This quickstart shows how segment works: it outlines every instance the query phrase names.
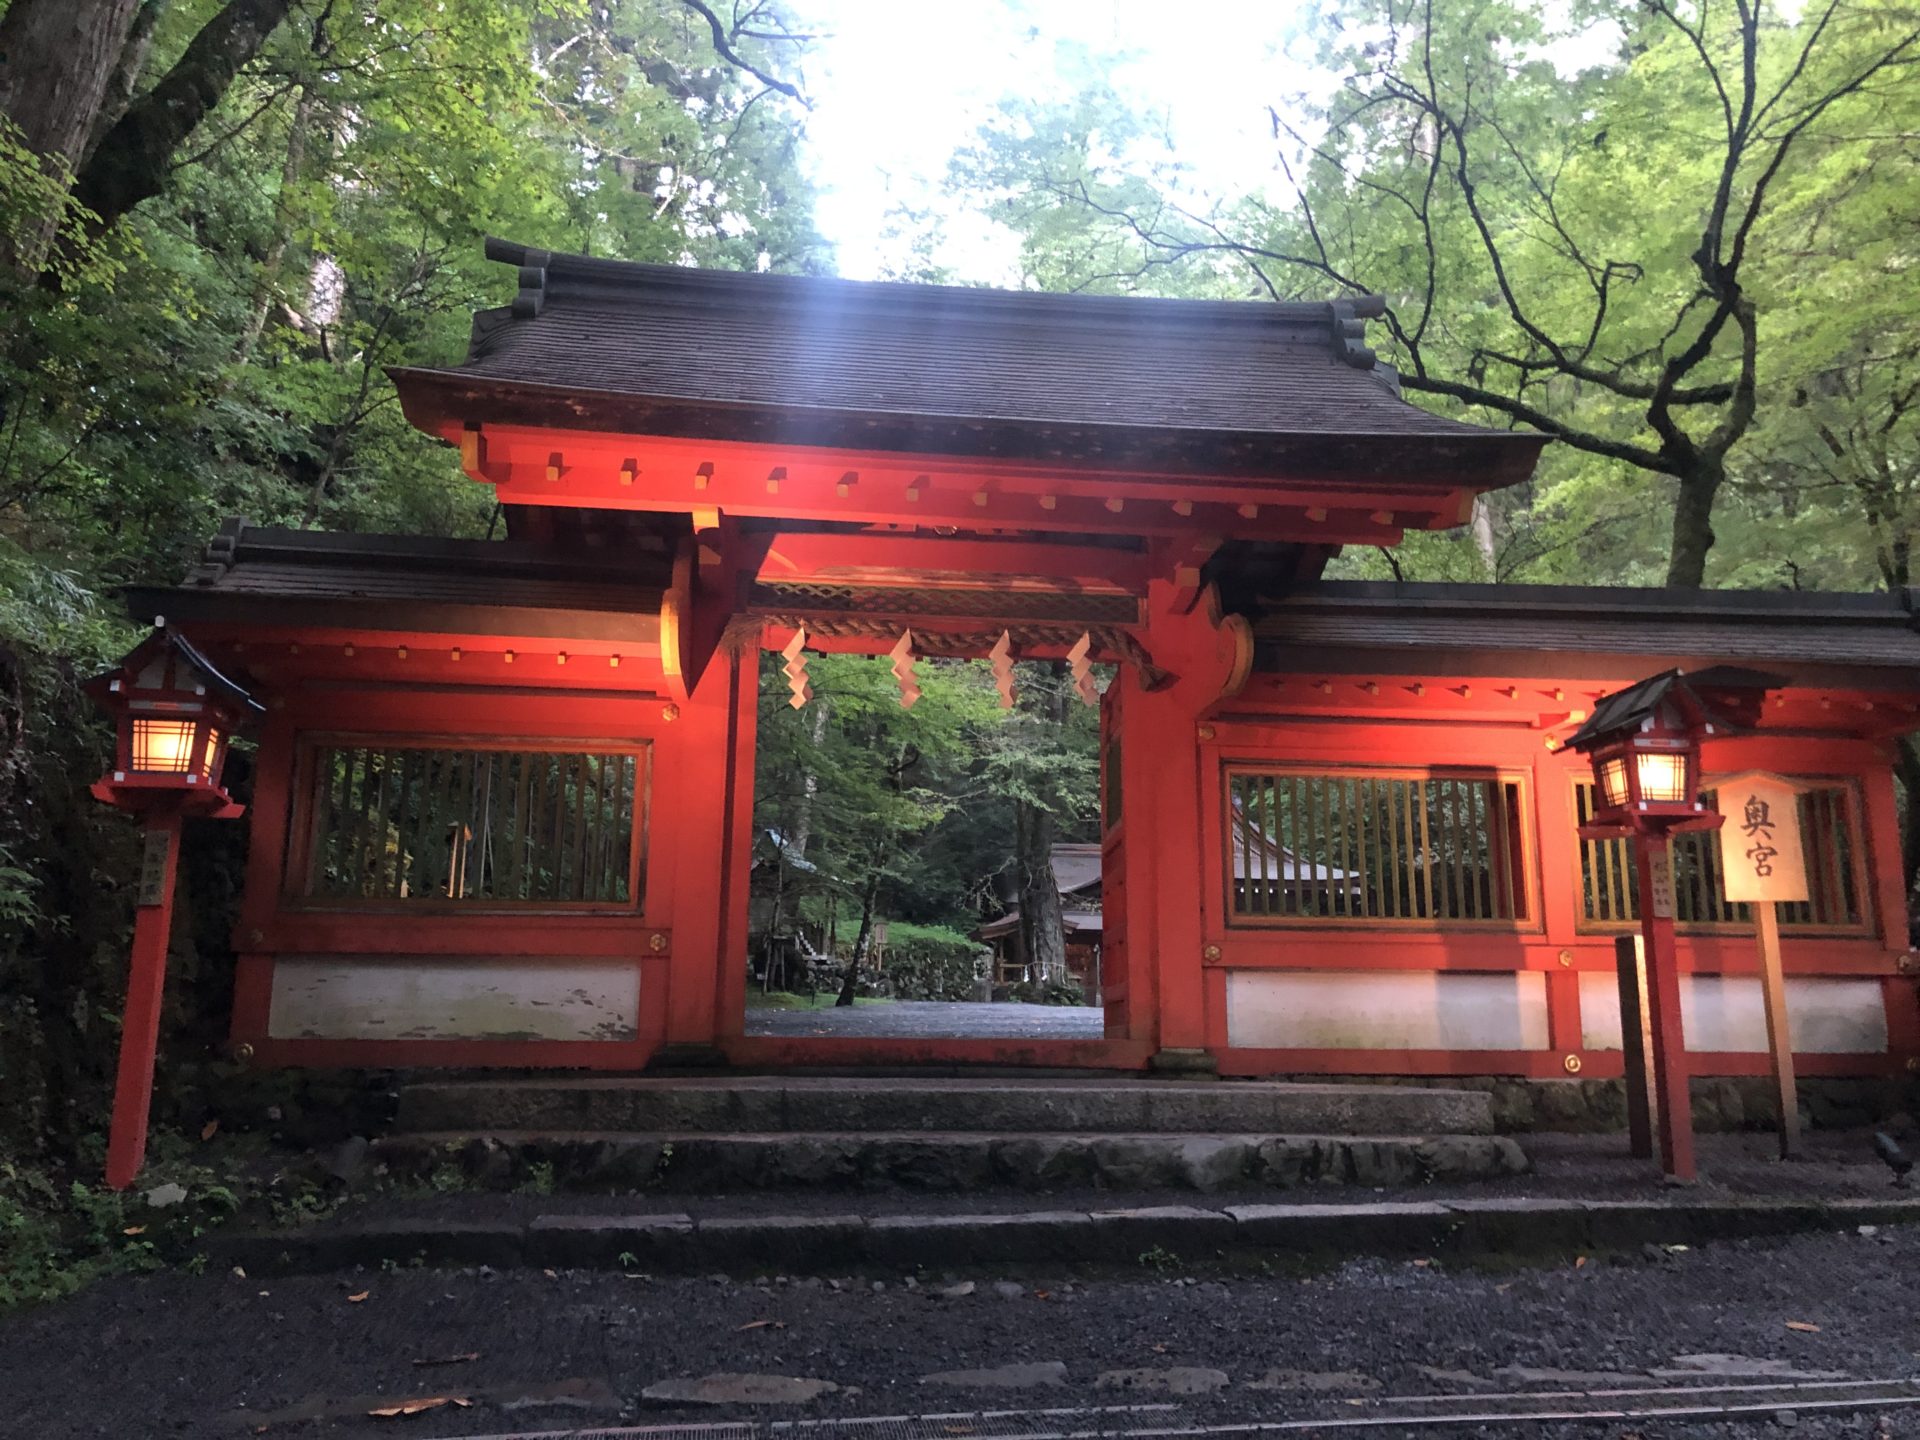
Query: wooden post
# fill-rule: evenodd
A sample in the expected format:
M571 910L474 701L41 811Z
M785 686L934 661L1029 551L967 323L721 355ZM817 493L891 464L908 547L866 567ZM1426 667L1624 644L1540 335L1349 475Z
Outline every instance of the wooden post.
M1643 937L1636 935L1616 936L1615 946L1630 1146L1633 1158L1650 1159L1653 1155L1653 1135L1657 1120L1648 1067L1651 1044L1648 1029L1650 1010Z
M1673 893L1670 840L1663 834L1637 834L1633 837L1649 985L1649 1008L1653 1093L1663 1170L1674 1179L1690 1183L1697 1179L1689 1083L1689 1068L1686 1057L1673 919Z
M1776 901L1756 901L1751 904L1758 934L1767 1031L1772 1070L1779 1101L1779 1145L1782 1158L1793 1158L1800 1150L1800 1125L1797 1103L1797 1090L1789 1018L1786 1003Z
M105 1177L110 1189L125 1190L142 1169L147 1140L159 1024L178 861L181 820L178 812L151 816L146 820L126 1002L123 1010L120 1046Z
M1729 817L1723 849L1722 884L1727 900L1746 903L1755 921L1771 1066L1779 1102L1779 1140L1782 1159L1798 1154L1800 1133L1791 1032L1787 1010L1777 908L1780 901L1806 901L1809 893L1799 811L1801 783L1763 771L1749 771L1719 781L1722 805Z

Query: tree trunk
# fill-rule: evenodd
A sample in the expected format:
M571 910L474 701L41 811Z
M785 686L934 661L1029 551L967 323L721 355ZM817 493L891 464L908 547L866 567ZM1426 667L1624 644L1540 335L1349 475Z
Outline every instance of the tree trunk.
M1062 902L1049 858L1055 833L1054 816L1043 807L1016 801L1016 866L1020 884L1018 903L1022 946L1030 968L1030 978L1042 984L1060 978L1065 972L1065 944Z
M101 102L93 119L85 145L75 159L75 170L84 168L106 135L125 113L132 102L150 54L157 24L169 0L140 0L139 8L131 24L120 54L107 80Z
M1485 578L1489 583L1499 581L1496 546L1488 497L1484 493L1476 496L1473 502L1470 525L1472 537L1481 560Z
M802 790L790 840L795 858L804 860L810 843L818 784L817 771L810 764L803 777ZM830 702L817 698L813 703L814 709L811 738L813 753L817 756L824 745L830 717Z
M286 16L291 0L230 0L196 34L173 67L149 91L135 100L103 139L76 180L75 197L98 218L88 224L89 233L101 234L141 202L163 192L176 150L219 103L242 67L253 59ZM127 8L130 22L132 7L127 0L114 0L115 8ZM119 33L123 40L128 27L123 24Z
M39 158L48 175L70 175L78 166L127 43L141 0L14 0L0 16L0 111L18 128L22 142ZM0 255L9 266L29 276L38 269L61 218L57 206L26 224Z
M870 943L882 871L882 861L888 847L883 844L876 847L866 884L863 888L860 919L854 944L843 974L841 989L836 999L836 1007L851 1007L855 1001L859 972L865 960Z
M255 279L248 323L235 350L233 376L250 359L266 325L281 279L281 273L296 218L295 199L306 160L307 138L316 105L312 91L302 85L292 114L275 210L274 232Z
M1724 466L1720 460L1701 458L1688 471L1679 476L1673 523L1669 567L1665 583L1672 588L1696 589L1703 587L1707 556L1715 541L1711 516L1717 493L1725 478Z

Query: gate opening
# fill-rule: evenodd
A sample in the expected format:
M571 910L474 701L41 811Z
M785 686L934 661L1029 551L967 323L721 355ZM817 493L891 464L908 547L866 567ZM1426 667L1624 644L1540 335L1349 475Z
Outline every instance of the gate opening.
M792 657L768 651L761 662L744 1035L800 1040L1101 1041L1106 977L1101 838L1101 713L1093 683L1078 686L1064 663L923 659L905 668L886 656L807 653L797 668Z

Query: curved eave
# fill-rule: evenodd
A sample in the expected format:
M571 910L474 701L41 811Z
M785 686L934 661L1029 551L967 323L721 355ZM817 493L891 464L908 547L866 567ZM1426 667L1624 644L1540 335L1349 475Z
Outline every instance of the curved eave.
M1129 472L1220 477L1269 476L1289 468L1367 480L1414 471L1477 490L1499 489L1528 479L1548 438L1535 433L1485 430L1429 415L1431 430L1268 432L1094 423L1064 423L974 416L827 409L601 391L497 379L462 370L394 366L390 371L410 424L451 440L466 423L481 423L942 457L1044 463L1104 473Z

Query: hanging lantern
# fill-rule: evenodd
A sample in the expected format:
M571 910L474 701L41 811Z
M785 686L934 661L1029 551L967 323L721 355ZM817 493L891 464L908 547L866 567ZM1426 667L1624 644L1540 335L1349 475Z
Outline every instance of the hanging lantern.
M87 684L88 693L117 719L116 751L112 770L92 787L96 797L120 808L135 810L174 808L204 814L238 814L221 785L230 738L236 728L262 710L240 685L226 678L181 635L157 621L155 631L110 671Z

